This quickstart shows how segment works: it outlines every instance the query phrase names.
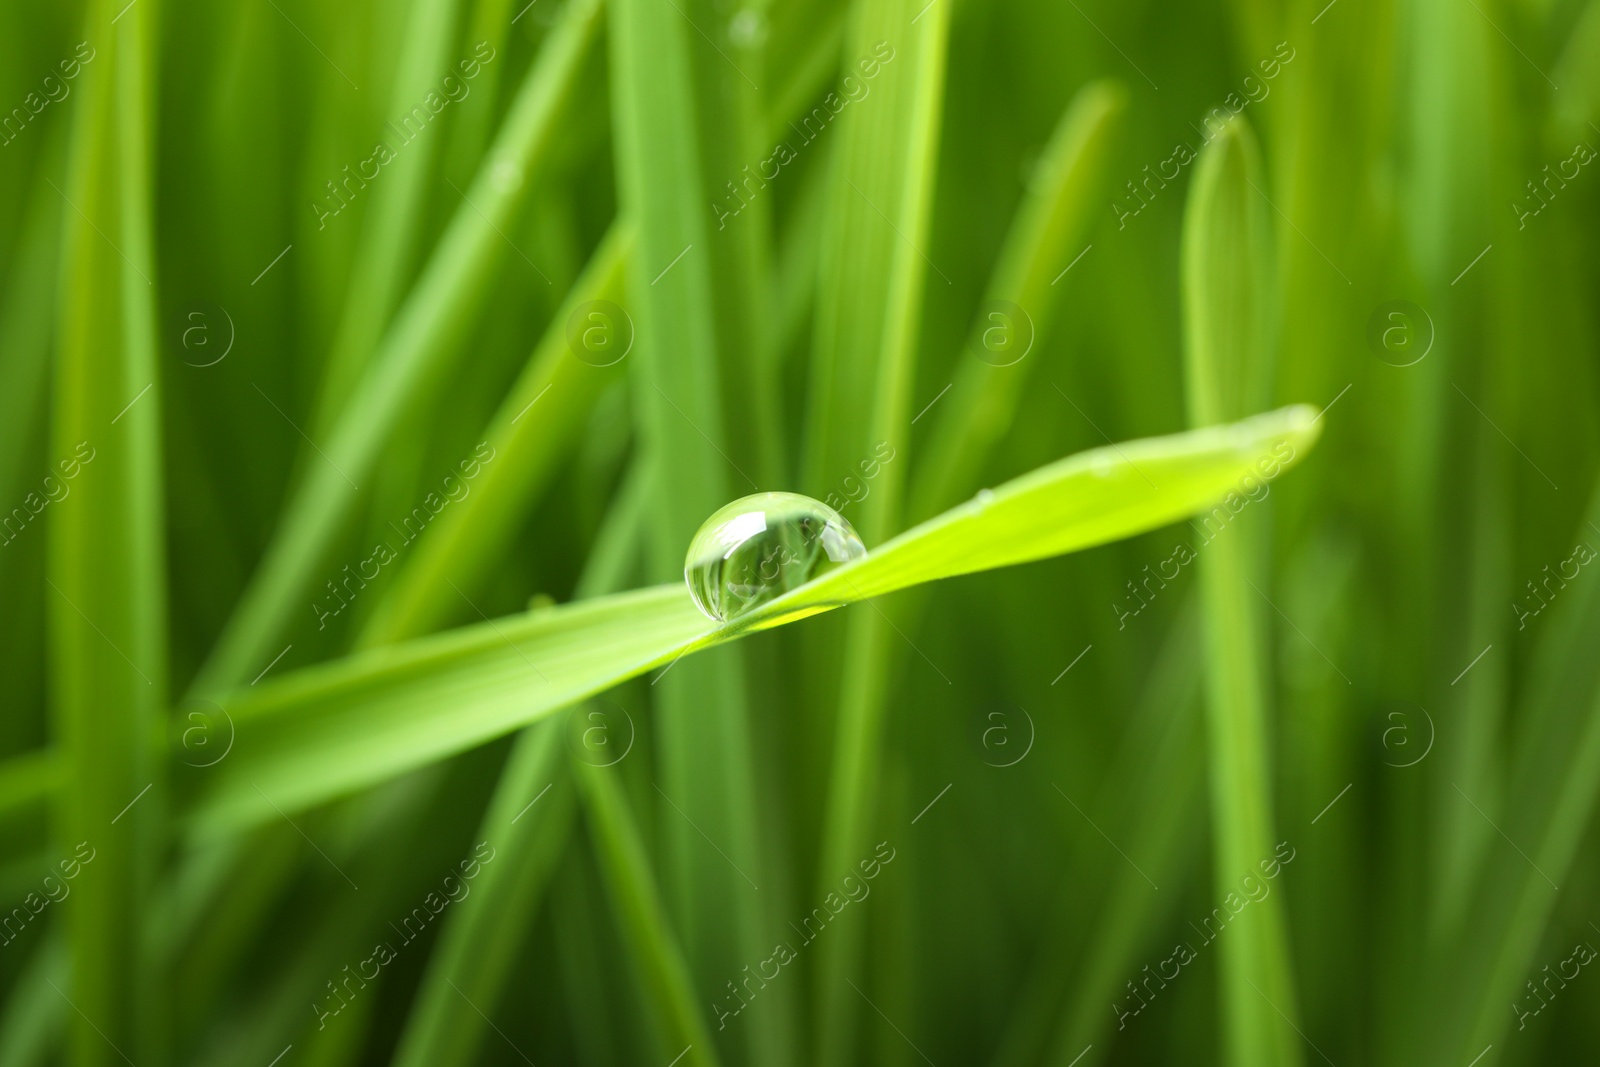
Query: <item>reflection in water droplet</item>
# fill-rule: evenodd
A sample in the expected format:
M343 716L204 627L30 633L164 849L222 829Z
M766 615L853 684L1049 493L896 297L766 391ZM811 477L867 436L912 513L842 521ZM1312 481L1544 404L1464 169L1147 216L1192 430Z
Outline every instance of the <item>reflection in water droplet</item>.
M722 622L768 601L840 565L866 556L866 548L851 526L838 512L811 498L797 494L769 492L744 497L721 508L705 522L690 543L685 562L685 578L696 605L711 618Z

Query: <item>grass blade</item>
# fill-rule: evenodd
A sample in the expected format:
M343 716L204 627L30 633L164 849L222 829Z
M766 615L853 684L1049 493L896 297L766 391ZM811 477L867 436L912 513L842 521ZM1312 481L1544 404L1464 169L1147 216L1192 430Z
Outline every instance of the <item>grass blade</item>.
M320 439L331 429L363 373L404 290L424 219L425 196L442 135L438 129L424 127L414 134L403 125L430 92L436 95L443 77L454 70L448 54L454 40L459 0L418 0L412 5L405 39L390 96L389 111L395 118L381 131L380 140L398 151L371 193L342 314L325 368L313 437Z
M1116 83L1095 82L1079 91L1061 118L1036 168L1027 196L1015 214L1007 239L986 291L983 307L986 311L1002 300L1024 310L1034 349L1039 349L1055 322L1059 302L1054 287L1084 249L1080 248L1103 187L1111 150L1126 107L1126 90ZM984 459L1014 419L1017 403L1040 358L1035 357L1010 366L993 366L975 359L962 359L950 391L932 415L925 455L917 460L911 491L910 515L918 518L933 514L973 490L980 476ZM993 325L987 313L974 326L974 345L981 345L983 332Z
M1095 811L1128 813L1110 831L1141 864L1116 866L1094 907L1097 918L1085 949L1079 946L1075 918L1089 902L1077 893L1061 898L1055 928L1037 950L1035 961L990 1067L1021 1067L1045 1057L1064 1067L1090 1044L1107 1050L1104 1036L1116 1012L1107 1014L1106 1004L1127 1000L1120 982L1141 973L1135 954L1151 941L1151 931L1178 902L1172 886L1184 850L1177 842L1201 837L1201 731L1198 701L1200 669L1197 604L1186 604L1169 635L1120 742ZM1082 961L1069 972L1058 967L1059 960L1069 955ZM1168 885L1166 894L1151 886Z
M806 484L818 492L874 454L877 442L905 443L924 287L932 268L936 285L951 285L927 256L944 91L949 5L937 5L920 16L910 0L869 0L854 9L846 54L887 60L877 76L874 106L853 108L839 118L839 145L833 158L820 262L807 446ZM816 876L823 894L866 848L874 815L891 634L888 618L875 612L858 614L847 622L831 772ZM859 974L865 929L859 922L847 924L821 947L814 977L817 1063L847 1063L860 1005L851 984ZM901 526L906 466L885 464L854 520L867 544L878 544ZM889 167L881 155L885 144L894 146Z
M70 786L57 794L62 842L93 855L94 876L79 881L68 934L73 958L70 1062L85 1066L119 1062L123 1054L154 1067L165 1061L161 986L144 934L162 840L163 764L149 744L164 710L167 661L160 437L162 403L154 345L154 273L150 198L151 8L133 10L114 26L111 3L95 3L86 33L104 55L83 76L67 184L58 355L51 454L85 461L73 493L51 517L48 565L51 667L56 736Z
M682 1057L677 1062L715 1067L720 1061L705 1022L694 1003L694 989L684 957L670 933L663 905L645 848L627 808L627 802L612 767L596 767L575 759L570 766L579 788L613 910L624 933L624 943L635 952L634 963L668 1056Z
M533 504L554 475L598 394L619 372L583 364L568 348L567 327L570 315L590 300L618 300L633 239L626 229L613 228L596 252L483 436L495 449L495 461L483 467L470 493L426 526L402 571L361 634L360 646L372 647L429 632L463 610L462 598L471 598Z
M1526 977L1538 974L1535 956L1551 922L1560 886L1573 877L1580 843L1600 797L1600 663L1590 652L1600 638L1600 590L1591 581L1566 592L1548 633L1537 650L1518 718L1521 732L1513 757L1502 817L1493 828L1524 855L1485 863L1462 928L1477 932L1457 942L1439 972L1436 1038L1439 1064L1466 1049L1482 1050L1487 1043L1501 1044L1517 1014ZM1596 487L1576 538L1583 543L1600 523L1600 489Z
M620 199L639 229L639 254L631 291L641 333L633 398L641 442L657 473L646 554L648 574L662 580L681 574L685 547L703 519L733 496L770 484L780 468L767 295L765 199L730 220L726 208L708 210L708 192L719 175L754 157L756 105L750 94L761 73L749 52L726 39L724 18L705 0L619 0L613 8L611 60ZM685 815L665 825L664 885L701 992L760 951L764 928L761 898L728 866L704 863L702 833L719 842L739 868L762 872L759 823L742 650L683 664L654 688L662 787ZM794 1042L771 1040L774 1030L746 1029L756 1060L787 1064Z
M538 907L545 886L565 844L572 818L572 788L564 769L563 721L559 718L528 729L519 738L505 767L476 839L492 844L502 863L483 867L472 894L453 910L430 960L394 1057L395 1067L424 1067L433 1063L475 1063L489 1023L479 1012L492 1016L502 996L504 983Z
M301 670L223 698L236 727L235 751L194 785L192 830L220 832L278 815L257 789L290 813L478 744L694 651L843 605L925 582L1064 554L1168 524L1214 501L1285 444L1303 455L1317 433L1310 409L1292 408L1239 423L1081 453L996 488L988 500L971 502L913 529L860 560L840 568L718 627L696 609L684 585L676 583L507 618ZM1146 476L1165 488L1152 491Z
M1187 376L1191 421L1201 426L1239 415L1268 394L1270 381L1268 307L1270 302L1268 225L1259 189L1262 178L1257 148L1247 126L1238 119L1202 151L1185 221L1183 266ZM1213 878L1218 896L1227 897L1242 876L1254 874L1257 863L1271 860L1275 843L1267 728L1269 709L1262 658L1264 576L1253 527L1244 526L1203 545L1199 565L1204 609L1214 854ZM1301 1063L1302 1038L1287 1021L1296 1013L1282 893L1265 898L1259 911L1220 947L1225 1060L1245 1067Z
M20 857L42 856L47 841L48 811L57 791L67 782L68 765L55 750L40 749L0 763L0 860L8 862Z
M328 441L325 462L313 463L286 509L278 529L247 590L193 687L199 693L222 691L255 675L277 653L273 645L313 581L313 571L353 514L359 499L359 484L373 470L403 410L430 385L444 362L461 355L454 342L486 288L486 279L505 242L500 230L528 185L524 177L548 149L555 119L565 104L599 24L600 0L577 0L565 9L561 22L530 71L479 174L408 299L401 308Z
M56 990L68 988L71 982L71 963L65 939L54 933L33 952L17 979L0 1020L0 1059L10 1067L35 1067L52 1061L60 1037L72 1008Z
M441 1062L473 1062L489 1020L477 1012L463 1013L459 1002L464 999L487 1014L499 1003L515 952L521 945L565 844L572 819L572 784L566 770L564 720L559 718L524 729L506 763L476 838L491 843L505 857L499 866L485 867L477 884L477 903L452 913L427 970L394 1058L395 1067L418 1067ZM615 501L580 581L580 597L617 588L626 572L621 561L633 557L638 547L642 516L634 477Z

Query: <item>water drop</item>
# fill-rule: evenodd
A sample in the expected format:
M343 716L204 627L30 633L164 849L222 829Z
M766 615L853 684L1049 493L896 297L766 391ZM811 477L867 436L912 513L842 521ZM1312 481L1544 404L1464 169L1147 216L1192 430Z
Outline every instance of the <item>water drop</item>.
M985 488L979 490L975 498L978 504L985 507L992 501L994 494L991 489Z
M685 579L696 605L710 618L721 621L735 617L841 565L867 555L860 537L838 512L816 500L799 494L770 492L744 497L725 506L708 518L691 541L685 561Z

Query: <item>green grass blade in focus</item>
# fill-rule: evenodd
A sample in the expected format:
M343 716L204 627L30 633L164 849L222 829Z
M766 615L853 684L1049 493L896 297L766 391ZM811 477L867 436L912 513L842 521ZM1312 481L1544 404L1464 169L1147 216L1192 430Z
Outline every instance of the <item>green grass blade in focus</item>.
M963 505L903 534L862 559L838 568L719 627L696 609L684 585L675 583L533 612L369 652L241 688L221 700L237 726L234 751L197 784L188 816L193 830L214 834L277 816L260 792L290 813L471 747L691 652L840 606L929 581L1042 559L1102 544L1174 522L1213 502L1277 451L1303 455L1317 435L1309 409L1290 408L1239 423L1080 453L996 488L991 497Z

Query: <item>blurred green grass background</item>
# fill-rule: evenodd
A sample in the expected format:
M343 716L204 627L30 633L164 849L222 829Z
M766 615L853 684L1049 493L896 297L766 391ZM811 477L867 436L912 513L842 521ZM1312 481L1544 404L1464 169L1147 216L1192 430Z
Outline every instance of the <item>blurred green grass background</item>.
M1600 771L1596 326L1600 0L1325 0L1166 5L1075 0L410 0L388 4L91 0L8 10L0 46L0 1064L990 1064L1514 1064L1587 1062L1600 1048L1595 807ZM682 593L682 556L700 521L733 498L771 488L829 500L875 549L926 519L919 562L879 566L884 590L956 576L722 644ZM1130 445L1291 404L1311 404L1314 424ZM1244 456L1273 441L1299 464L1280 479ZM1045 465L1096 448L1078 473Z

